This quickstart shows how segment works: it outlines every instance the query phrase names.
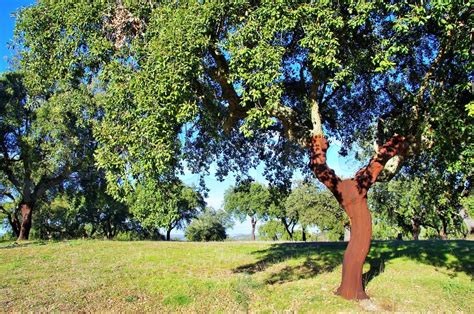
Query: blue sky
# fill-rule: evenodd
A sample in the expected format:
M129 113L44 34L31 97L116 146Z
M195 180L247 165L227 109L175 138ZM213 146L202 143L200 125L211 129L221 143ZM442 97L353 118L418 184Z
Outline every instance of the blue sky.
M8 60L13 53L7 48L8 44L13 38L13 33L15 20L11 14L21 7L33 4L36 1L28 0L0 0L0 73L9 69ZM351 177L361 165L355 161L353 153L344 159L337 153L340 147L337 143L333 143L328 152L328 163L340 177ZM224 191L236 182L231 174L225 181L221 182L217 180L211 171L210 175L206 177L205 181L210 191L207 199L208 205L218 209L222 207ZM227 232L231 235L246 234L250 234L250 222L246 221L242 223L237 222L233 228ZM181 178L186 185L198 185L199 175L186 174ZM265 184L262 174L262 167L259 167L251 172L251 174L255 180ZM171 236L181 236L183 232L176 232ZM296 176L295 180L301 177Z
M27 6L34 3L36 1L28 0L0 0L0 54L1 58L0 63L0 73L8 69L8 60L11 56L11 51L8 50L7 45L13 38L14 22L14 18L11 14L21 7Z

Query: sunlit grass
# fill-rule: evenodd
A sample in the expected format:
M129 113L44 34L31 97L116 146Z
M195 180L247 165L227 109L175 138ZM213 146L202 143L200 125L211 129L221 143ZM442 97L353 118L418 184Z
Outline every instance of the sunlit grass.
M125 311L231 312L240 311L282 311L286 310L335 312L340 311L360 311L365 309L359 303L344 300L332 294L340 280L342 255L346 244L340 243L302 244L298 243L230 242L218 243L78 241L44 243L34 242L8 247L9 243L0 244L0 309L7 311L97 311L102 310ZM469 241L442 241L397 242L374 242L365 269L368 292L374 304L381 310L398 311L455 311L474 312L473 257L474 243Z

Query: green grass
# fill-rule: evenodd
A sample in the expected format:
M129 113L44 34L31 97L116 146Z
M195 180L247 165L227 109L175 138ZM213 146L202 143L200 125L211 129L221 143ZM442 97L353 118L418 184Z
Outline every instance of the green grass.
M231 312L239 311L280 312L284 311L317 312L363 311L365 307L357 302L343 300L332 293L339 284L344 243L301 243L227 242L219 243L79 241L59 242L31 242L18 245L0 244L0 308L4 311L102 311ZM401 242L374 242L365 267L366 289L377 309L389 311L461 311L474 314L474 256L474 241L435 241Z

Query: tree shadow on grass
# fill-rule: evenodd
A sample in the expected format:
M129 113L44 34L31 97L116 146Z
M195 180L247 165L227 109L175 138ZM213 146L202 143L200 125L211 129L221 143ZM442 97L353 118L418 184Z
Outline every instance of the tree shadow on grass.
M304 261L294 266L286 266L270 275L266 280L266 284L275 284L315 277L320 274L332 271L342 263L344 251L348 243L340 242L315 242L311 243L273 243L268 249L252 252L259 257L257 261L253 263L237 267L233 272L252 274L264 271L273 265L286 261L304 259ZM364 287L373 279L385 270L386 262L394 258L405 257L429 265L446 268L453 271L452 276L456 276L457 272L463 272L474 278L474 242L462 240L446 241L432 240L434 241L374 241L366 261L370 266L369 270L363 274Z
M320 274L331 271L342 263L342 259L345 248L347 244L343 242L320 242L298 243L277 243L273 244L267 249L252 252L260 258L255 263L239 266L233 272L252 274L264 271L273 265L286 261L300 259L304 258L304 262L295 266L286 266L279 271L271 274L266 280L266 284L274 284L281 283L303 279L311 278Z
M33 246L47 245L45 241L37 240L38 241L19 242L15 242L7 241L3 243L0 242L0 249L4 249L21 248Z

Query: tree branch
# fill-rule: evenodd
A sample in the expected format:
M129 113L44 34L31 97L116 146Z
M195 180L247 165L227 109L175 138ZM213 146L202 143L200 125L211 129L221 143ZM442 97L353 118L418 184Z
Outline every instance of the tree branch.
M44 175L41 178L35 188L33 194L33 199L37 199L41 197L46 191L55 186L63 182L72 172L71 167L67 166L61 171L59 175L52 177L48 177Z
M342 181L335 173L327 164L326 159L326 153L329 147L329 144L324 136L320 135L321 136L313 136L312 141L310 145L310 163L309 165L311 169L320 182L321 182L335 195L337 195L337 185Z
M223 125L224 132L229 133L237 121L246 117L248 112L241 105L241 101L234 88L230 82L228 77L229 73L229 68L226 60L224 56L218 48L210 48L209 52L213 58L217 66L217 67L209 70L209 74L213 80L217 82L221 88L222 93L222 97L228 102L229 108L229 114Z
M0 170L4 172L7 176L8 180L20 191L22 190L21 187L22 187L20 181L15 175L10 167L10 161L7 147L4 141L4 139L2 139L1 144L3 155L3 159L1 163L0 164Z
M362 188L368 190L373 183L375 183L378 177L384 168L387 162L392 158L397 155L404 156L408 149L409 144L405 137L397 135L393 135L391 139L386 142L383 146L379 148L377 153L372 157L367 166L366 166L361 169L356 173L355 177L359 184Z
M322 122L321 118L319 105L318 98L318 91L317 82L314 74L311 72L313 82L311 83L310 88L309 96L310 102L310 110L311 116L312 128L310 133L313 138L316 137L323 136Z

